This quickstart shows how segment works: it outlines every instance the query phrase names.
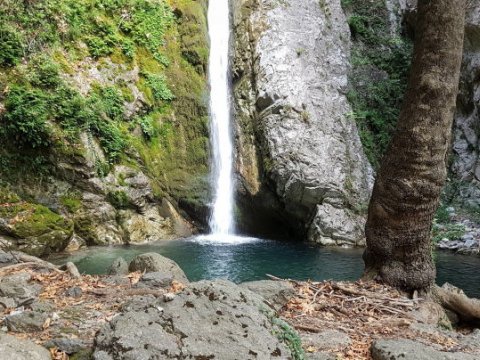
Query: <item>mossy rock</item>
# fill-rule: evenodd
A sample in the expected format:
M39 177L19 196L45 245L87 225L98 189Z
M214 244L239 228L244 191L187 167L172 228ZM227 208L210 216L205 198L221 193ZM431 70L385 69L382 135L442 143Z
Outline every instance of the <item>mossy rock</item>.
M69 220L54 212L42 205L21 201L17 195L11 192L2 189L0 197L0 233L4 233L14 239L13 246L27 253L37 256L45 256L52 252L62 251L66 247L73 232L73 223Z

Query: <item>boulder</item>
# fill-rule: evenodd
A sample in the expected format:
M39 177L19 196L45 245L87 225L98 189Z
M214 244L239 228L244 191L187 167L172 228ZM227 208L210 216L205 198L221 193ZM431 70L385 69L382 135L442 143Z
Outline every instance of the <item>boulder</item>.
M152 358L173 359L183 358L194 359L219 359L226 360L233 359L287 359L291 358L290 350L280 341L283 330L272 323L273 314L261 297L244 288L223 280L194 282L168 302L158 301L143 302L135 310L124 311L98 332L95 341L94 360L148 359ZM133 305L129 309L135 309Z
M110 266L107 271L107 274L112 275L127 275L128 273L128 264L123 258L119 257L117 257Z
M43 330L43 326L48 318L48 315L44 313L32 311L26 311L19 313L15 314L5 317L4 321L9 331L18 332L34 332Z
M478 355L469 354L458 352L442 352L430 346L410 340L402 339L397 339L393 340L378 340L373 343L371 347L371 352L373 360L403 360L407 359L424 360L473 360L478 359Z
M181 282L185 283L189 282L185 274L181 268L172 260L165 257L157 253L146 253L137 256L131 261L129 267L129 271L133 272L135 271L148 272L161 272L167 274L171 274L174 279Z
M260 280L260 281L245 282L240 285L261 296L266 300L278 310L288 303L289 300L296 294L292 284L287 281Z
M51 358L49 351L42 347L33 343L33 342L26 340L22 340L10 335L4 334L0 331L0 353L2 359L17 360L50 360Z

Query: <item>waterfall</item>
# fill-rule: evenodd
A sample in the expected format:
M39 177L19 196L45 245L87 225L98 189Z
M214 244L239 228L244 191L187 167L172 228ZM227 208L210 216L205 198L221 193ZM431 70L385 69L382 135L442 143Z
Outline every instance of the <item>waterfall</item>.
M209 0L208 13L208 28L210 40L210 56L208 73L210 84L211 139L213 156L214 192L215 194L212 215L210 221L211 233L217 235L228 235L234 233L233 216L233 157L233 147L231 129L230 95L229 68L230 13L228 0Z

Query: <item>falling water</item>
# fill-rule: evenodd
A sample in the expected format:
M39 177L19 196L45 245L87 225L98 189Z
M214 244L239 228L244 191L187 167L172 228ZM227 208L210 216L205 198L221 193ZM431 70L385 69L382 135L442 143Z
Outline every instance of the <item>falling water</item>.
M233 149L230 122L231 118L230 107L230 90L228 78L230 27L229 0L209 0L208 17L210 44L209 76L210 84L211 140L212 144L215 194L213 211L210 221L210 227L213 235L228 235L234 232L233 220L233 181L232 177L233 155Z

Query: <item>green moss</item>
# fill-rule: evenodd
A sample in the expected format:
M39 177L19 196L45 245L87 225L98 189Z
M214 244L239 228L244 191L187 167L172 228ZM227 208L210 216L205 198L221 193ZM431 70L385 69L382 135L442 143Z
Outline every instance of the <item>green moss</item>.
M80 198L78 197L67 196L63 196L60 198L60 202L70 213L74 213L77 211L82 207L82 203Z
M56 230L71 232L71 223L58 214L54 213L46 207L39 205L21 205L13 209L14 213L19 214L20 212L24 212L25 217L19 222L14 225L15 233L18 236L23 238L47 233L51 231Z

